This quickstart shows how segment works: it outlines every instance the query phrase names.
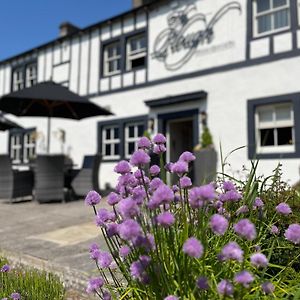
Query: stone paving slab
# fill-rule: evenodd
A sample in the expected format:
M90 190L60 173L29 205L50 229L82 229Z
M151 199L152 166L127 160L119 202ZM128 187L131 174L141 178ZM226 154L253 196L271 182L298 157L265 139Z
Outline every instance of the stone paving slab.
M101 248L106 248L101 232L93 223L94 217L93 210L89 207L85 206L83 201L76 201L64 203L57 203L39 204L34 201L14 203L0 201L0 252L15 262L51 271L59 275L64 281L67 287L83 290L89 277L97 275L95 265L89 258L88 249L91 243L97 242Z

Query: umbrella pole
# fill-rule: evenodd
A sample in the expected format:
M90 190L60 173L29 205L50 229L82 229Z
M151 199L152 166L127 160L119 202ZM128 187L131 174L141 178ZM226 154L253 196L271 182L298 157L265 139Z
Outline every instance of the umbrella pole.
M50 152L50 140L51 124L51 117L48 117L47 133L47 154L51 153Z

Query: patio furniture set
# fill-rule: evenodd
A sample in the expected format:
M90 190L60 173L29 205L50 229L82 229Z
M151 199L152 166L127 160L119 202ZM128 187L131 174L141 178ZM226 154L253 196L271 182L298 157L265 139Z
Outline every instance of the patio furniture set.
M81 169L74 169L72 163L63 155L38 155L34 161L28 165L28 170L17 170L13 168L11 161L8 155L0 155L0 199L4 199L12 201L18 199L22 199L30 197L40 203L55 201L64 201L68 199L72 199L85 196L88 191L93 190L99 191L98 175L101 157L98 153L97 155L84 157L83 164Z

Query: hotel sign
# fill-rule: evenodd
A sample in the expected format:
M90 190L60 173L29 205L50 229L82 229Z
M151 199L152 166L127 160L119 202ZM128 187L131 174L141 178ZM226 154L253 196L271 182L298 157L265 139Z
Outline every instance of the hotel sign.
M214 30L215 25L227 14L231 11L237 11L241 14L241 6L239 2L233 1L220 8L208 21L206 15L202 13L195 13L196 9L195 5L188 5L185 9L173 11L167 18L168 28L161 31L155 40L152 55L151 53L152 58L164 63L166 69L171 70L177 70L190 60L200 46L211 44L215 37Z

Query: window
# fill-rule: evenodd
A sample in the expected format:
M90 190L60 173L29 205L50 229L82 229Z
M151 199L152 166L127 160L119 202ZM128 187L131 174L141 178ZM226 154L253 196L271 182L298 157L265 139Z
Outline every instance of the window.
M26 87L30 87L36 84L37 82L37 65L35 64L31 64L26 66Z
M127 41L126 49L127 53L126 69L129 70L133 70L139 68L144 67L146 63L146 39L145 34L141 34L130 38Z
M13 81L13 86L12 84L13 91L17 91L22 89L25 87L30 87L36 84L37 82L37 64L35 63L31 63L18 68L13 71L12 79Z
M10 156L12 160L13 163L28 163L31 159L35 158L36 153L35 148L36 150L36 133L35 129L15 129L10 132Z
M116 125L112 127L104 127L102 131L102 152L104 157L107 158L116 159L114 158L119 158L120 154L120 144L119 129Z
M13 71L13 91L17 91L23 89L24 87L24 79L23 68L19 68Z
M256 109L255 119L256 125L256 141L258 153L290 152L295 151L294 117L292 103L280 103L282 104L259 106Z
M125 154L126 158L129 158L132 153L136 150L137 150L137 143L140 137L142 137L144 132L144 124L142 123L134 123L132 124L127 124L125 127Z
M289 0L256 0L254 3L255 20L254 21L255 27L255 31L256 35L260 35L268 33L276 32L289 27L290 25L290 13Z
M103 70L104 76L110 76L115 74L119 74L121 71L121 49L120 42L115 42L104 47L104 68Z

